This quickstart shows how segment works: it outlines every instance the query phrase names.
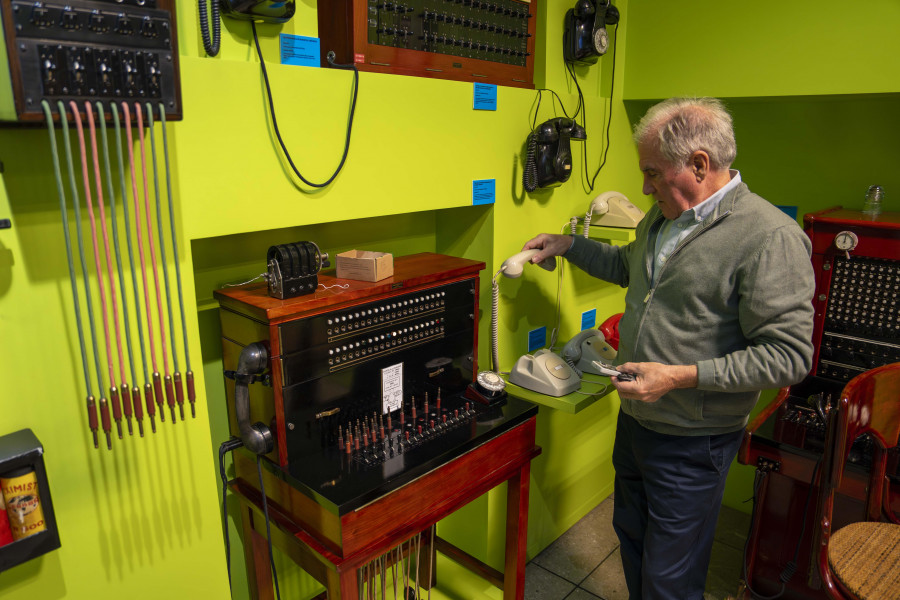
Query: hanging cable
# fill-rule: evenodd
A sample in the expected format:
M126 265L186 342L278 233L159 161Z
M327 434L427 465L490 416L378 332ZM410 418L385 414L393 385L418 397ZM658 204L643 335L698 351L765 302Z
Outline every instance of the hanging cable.
M149 180L148 182L143 118L142 111L139 103L135 103L134 107L137 119L139 143L144 192L144 220L147 230L147 238L151 256L151 263L156 299L160 339L160 348L164 370L163 374L166 402L170 409L172 418L172 424L175 425L175 403L172 382L168 362L168 354L160 286L157 267L159 263L157 259L150 209Z
M119 400L118 390L114 383L114 368L111 339L109 329L106 295L103 280L103 271L101 266L100 249L97 236L96 220L93 209L93 203L87 162L88 160L81 116L75 101L70 101L70 106L76 124L81 160L84 193L89 216L92 244L96 270L102 320L109 377L109 388L114 420L115 420L119 439L123 438L121 407Z
M150 103L146 103L148 129L150 133L150 143L153 172L153 181L156 203L157 229L161 263L164 281L169 328L169 339L171 346L173 365L173 372L171 377L166 380L166 395L171 397L171 390L175 388L175 401L178 406L181 420L184 421L184 400L177 354L177 347L175 335L175 326L172 305L172 301L167 262L162 214L162 206L160 198L158 168L152 107ZM173 407L172 412L172 419L174 424L175 416Z
M97 343L96 328L93 313L93 305L90 290L90 282L81 227L80 198L75 178L71 146L71 142L68 131L68 123L65 106L62 101L58 101L57 105L60 118L69 177L69 183L73 200L73 205L75 216L75 227L82 270L83 284L85 290L86 308L89 319L91 337L94 343L92 347L100 397L99 404L100 408L101 424L106 436L108 449L112 450L111 439L111 425L108 402L103 394L104 384Z
M146 270L146 262L143 247L143 236L141 226L141 214L133 151L133 139L131 131L132 125L129 105L123 101L122 106L126 122L125 127L130 170L131 174L133 203L135 214L135 229L137 238L143 287L144 304L146 317L149 343L149 351L153 372L153 390L156 404L160 411L160 420L164 423L165 417L163 402L163 395L160 375L156 361L156 350L153 332L152 312L149 293L149 285ZM138 110L139 127L143 126Z
M117 354L119 363L120 383L119 389L121 393L122 407L127 424L129 435L133 435L132 420L132 406L129 400L129 387L125 370L125 365L119 319L118 300L114 282L113 263L110 248L110 244L103 200L102 181L98 151L96 129L92 106L89 101L85 101L85 109L88 120L91 143L91 152L94 168L94 179L100 216L103 246L106 261L110 300L112 310ZM108 353L112 355L112 348L108 346ZM114 212L110 217L115 218Z
M342 169L348 155L359 85L359 73L354 64L344 65L334 62L334 52L329 52L326 59L330 65L337 68L352 69L354 74L353 94L346 135L345 145L342 157L336 171L323 183L314 183L307 180L296 167L282 139L276 118L272 94L265 64L259 43L255 22L251 20L251 26L256 49L265 84L270 112L275 133L285 157L293 171L302 182L310 187L323 188L327 186L335 179Z
M257 455L257 466L265 521L270 563L273 575L274 583L276 594L276 598L280 600L280 595L278 579L274 561L271 537L270 522L267 505L267 499L263 480L261 464L262 455Z
M612 118L613 99L615 78L616 59L617 39L617 35L613 37L613 45L611 79L608 117L606 122L605 143L602 161L591 179L587 179L588 168L587 145L583 146L583 156L582 183L588 187L586 191L593 192L596 180L600 172L606 164L610 143L610 130ZM578 83L574 69L570 63L565 63L567 73L571 76L579 95L579 108L575 118L580 111L582 117L582 126L586 128L586 106L581 89Z
M191 369L185 308L181 280L180 263L175 223L171 178L166 128L165 106L160 102L158 106L163 138L163 145L166 177L168 206L170 226L171 241L176 272L176 279L182 327L185 362L185 381L187 388L187 392L192 414L192 418L196 418L195 400L196 396L194 386L193 373ZM176 393L180 393L181 387L180 382L176 382Z
M153 389L147 360L147 356L140 313L141 312L140 295L134 256L127 198L128 192L125 175L125 163L123 155L121 139L121 124L116 103L111 103L110 107L113 115L115 130L117 155L119 171L120 187L122 195L123 217L131 273L132 285L135 300L136 316L135 322L137 326L144 376L144 388L145 404L153 433L156 433L155 416L156 410L153 398ZM130 117L127 124L127 135L129 143L129 157L131 154ZM134 180L134 170L132 165L133 192L136 196L136 184ZM139 234L139 220L136 214L135 223ZM127 105L123 103L127 115Z
M126 347L132 378L131 398L133 407L133 413L138 425L140 437L144 436L143 421L143 410L140 397L140 389L137 384L138 377L133 356L127 296L120 249L120 243L118 235L117 214L115 199L115 194L111 170L107 134L107 127L103 103L97 100L96 106L101 127L101 139L108 190L107 194L109 203L113 237L113 245L115 252L122 311L122 319L125 331ZM129 389L122 390L123 402L127 405Z
M47 100L42 100L42 107L48 127L52 161L59 199L70 281L73 298L73 306L81 354L83 372L87 396L86 403L88 414L88 421L95 448L99 448L97 412L95 400L92 391L85 340L75 273L71 240L69 229L67 205L59 160L54 127L54 123L50 105Z
M213 57L217 55L220 49L221 27L219 13L219 0L198 0L199 20L202 39L205 51L209 56ZM210 36L210 31L209 20L212 19L212 36Z

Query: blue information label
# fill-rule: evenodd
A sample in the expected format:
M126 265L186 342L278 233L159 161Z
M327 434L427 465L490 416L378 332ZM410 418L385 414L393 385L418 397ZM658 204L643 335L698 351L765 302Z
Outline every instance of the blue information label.
M319 38L280 33L281 64L313 67L319 67L321 63L320 48L320 42Z
M484 180L473 180L473 188L472 205L475 206L495 203L495 188L496 184L495 179L488 179Z
M591 310L583 312L581 318L581 330L589 329L594 327L596 323L596 309L591 309Z
M798 213L798 206L776 205L782 211L795 220L797 219Z
M543 348L546 344L546 327L542 325L542 327L529 331L528 338L528 352L531 353L538 349Z
M497 111L497 86L492 84L474 83L474 99L473 108L476 110L488 110Z

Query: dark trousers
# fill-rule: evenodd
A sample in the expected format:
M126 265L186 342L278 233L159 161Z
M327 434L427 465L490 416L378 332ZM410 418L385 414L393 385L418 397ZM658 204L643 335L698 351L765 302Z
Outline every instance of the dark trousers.
M618 535L626 582L631 600L702 600L714 535L728 470L739 448L743 431L711 436L676 436L657 433L643 427L631 417L620 411L613 455L615 474L613 525Z

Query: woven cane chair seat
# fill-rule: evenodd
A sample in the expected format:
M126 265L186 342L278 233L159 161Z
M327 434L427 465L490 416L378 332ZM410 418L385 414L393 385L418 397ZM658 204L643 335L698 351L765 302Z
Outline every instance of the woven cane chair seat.
M878 522L856 522L843 527L831 536L828 549L828 561L835 575L847 589L863 600L900 600L900 525Z

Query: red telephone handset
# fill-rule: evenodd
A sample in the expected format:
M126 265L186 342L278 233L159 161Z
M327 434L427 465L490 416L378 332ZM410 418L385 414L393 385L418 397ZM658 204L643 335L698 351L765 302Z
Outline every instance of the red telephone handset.
M619 338L618 325L623 313L617 313L608 318L599 326L599 330L603 333L606 342L615 349L618 350L619 342Z

